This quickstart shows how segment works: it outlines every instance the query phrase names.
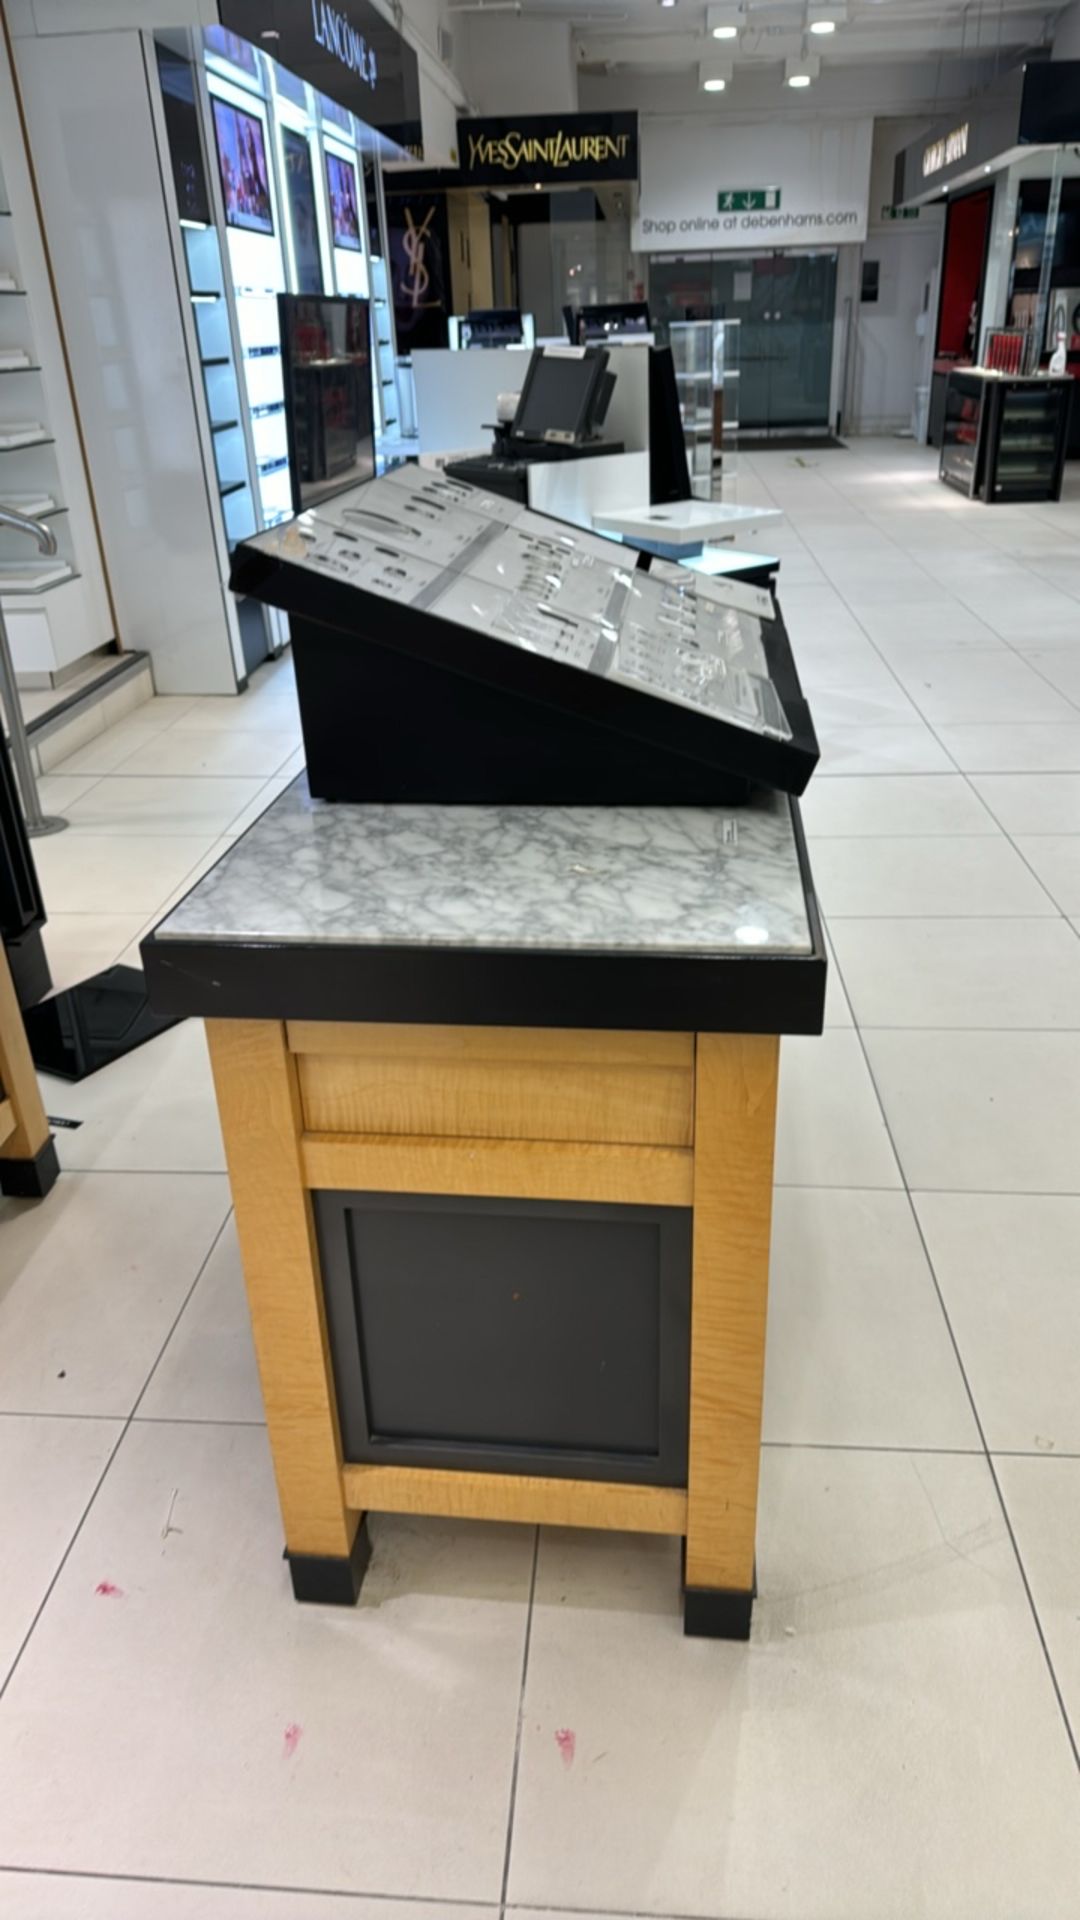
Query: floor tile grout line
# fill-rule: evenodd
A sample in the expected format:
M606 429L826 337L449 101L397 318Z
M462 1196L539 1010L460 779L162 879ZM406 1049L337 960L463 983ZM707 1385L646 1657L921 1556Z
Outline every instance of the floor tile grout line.
M540 1526L535 1527L528 1605L524 1641L513 1761L511 1774L506 1834L499 1902L500 1912L505 1912L507 1904L525 1710L525 1701L534 1614L540 1540Z
M1010 1543L1075 1765L1080 1772L1080 1747L1074 1732L1023 1559L987 1441L984 1426L920 1218L861 1028L856 1018L855 1028L866 1068L895 1160L899 1169L913 1224L920 1243L967 1397ZM847 993L843 970L836 962L841 984Z
M476 1897L409 1894L342 1887L322 1887L284 1883L212 1879L180 1875L161 1875L88 1868L47 1867L0 1861L0 1877L6 1874L26 1874L42 1879L79 1880L84 1879L97 1882L200 1889L231 1892L255 1892L306 1898L385 1902L389 1905L431 1906L439 1910L482 1909L497 1917L501 1906L497 1900ZM654 1915L650 1920L680 1920L680 1916Z
M171 1325L159 1352L129 1414L126 1418L73 1532L55 1568L29 1626L0 1684L0 1704L4 1698L51 1596L59 1580L122 1445L131 1427L136 1410L194 1292L227 1227L232 1211L231 1204L220 1226L215 1233L181 1306Z
M199 1889L230 1892L256 1892L305 1898L363 1901L436 1908L440 1910L481 1910L493 1914L519 1914L543 1912L585 1920L597 1915L597 1920L742 1920L735 1914L704 1916L672 1910L560 1904L548 1901L539 1909L534 1902L502 1902L480 1897L454 1896L280 1883L213 1879L180 1875L159 1875L88 1868L49 1867L0 1862L0 1876L21 1874L44 1880L88 1880L94 1882Z

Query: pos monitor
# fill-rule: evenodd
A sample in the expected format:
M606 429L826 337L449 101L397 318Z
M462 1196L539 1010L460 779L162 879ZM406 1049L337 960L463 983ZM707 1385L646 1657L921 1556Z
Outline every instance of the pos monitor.
M576 445L596 434L605 417L615 378L607 372L609 355L602 349L569 347L565 348L538 348L533 352L511 430L511 439Z
M468 348L493 348L524 343L525 334L522 313L516 309L472 310L465 315L462 327L462 346Z

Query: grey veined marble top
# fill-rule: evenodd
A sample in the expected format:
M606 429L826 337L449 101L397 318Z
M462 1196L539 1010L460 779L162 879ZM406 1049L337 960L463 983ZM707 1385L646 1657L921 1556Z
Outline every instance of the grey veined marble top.
M781 795L763 794L744 808L551 808L417 804L330 804L311 800L301 776L156 929L157 940L210 940L687 953L750 950L806 954L812 946L789 802Z

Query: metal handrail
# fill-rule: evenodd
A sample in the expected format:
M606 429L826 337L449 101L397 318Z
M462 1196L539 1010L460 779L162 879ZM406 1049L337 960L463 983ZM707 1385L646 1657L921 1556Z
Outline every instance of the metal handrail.
M14 668L3 612L0 606L0 693L29 836L38 837L63 831L69 824L65 818L46 815L42 810L29 746L22 714ZM34 538L41 553L51 557L57 553L57 540L53 530L40 521L0 504L0 524Z

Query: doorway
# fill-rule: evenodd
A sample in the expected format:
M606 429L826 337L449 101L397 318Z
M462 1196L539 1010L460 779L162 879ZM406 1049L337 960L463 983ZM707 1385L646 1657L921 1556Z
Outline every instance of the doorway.
M829 428L837 273L837 252L804 254L775 252L750 256L717 254L673 260L654 258L650 264L650 298L655 318L660 322L688 318L739 320L740 429L742 433L827 432Z

